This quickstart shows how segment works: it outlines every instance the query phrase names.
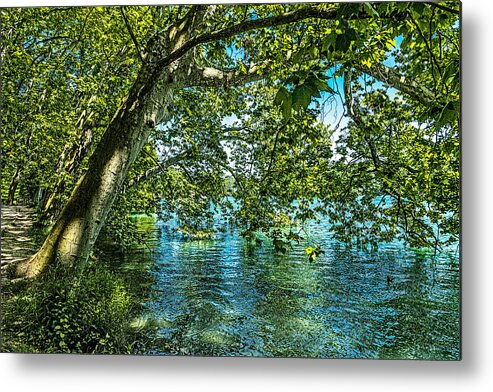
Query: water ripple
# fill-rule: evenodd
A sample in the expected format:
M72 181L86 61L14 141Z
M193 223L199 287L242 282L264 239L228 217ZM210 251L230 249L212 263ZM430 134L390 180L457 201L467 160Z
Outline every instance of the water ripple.
M152 317L163 322L158 334L166 344L150 348L150 353L173 354L323 357L342 358L396 358L457 359L459 355L459 264L457 253L445 253L435 257L430 253L413 251L399 244L390 244L375 252L347 249L329 238L323 224L310 226L310 237L322 246L325 252L313 262L308 262L304 249L309 243L300 244L286 255L276 255L268 244L252 251L247 249L238 232L228 231L214 240L185 242L160 224L154 232L159 243L151 256L155 265L152 299L146 305Z

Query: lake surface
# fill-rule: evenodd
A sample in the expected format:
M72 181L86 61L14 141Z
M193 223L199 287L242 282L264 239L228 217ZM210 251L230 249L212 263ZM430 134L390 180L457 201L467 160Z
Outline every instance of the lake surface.
M258 356L348 358L460 359L460 289L459 256L456 248L434 257L432 252L414 251L399 244L389 244L374 252L348 249L328 237L326 223L311 224L304 242L284 254L276 254L270 241L257 248L248 247L237 231L232 230L217 235L213 241L185 241L165 224L146 221L140 225L148 234L153 252L143 255L138 253L127 256L124 268L130 269L141 262L151 266L152 279L146 283L148 295L143 299L146 316L156 321L159 326L157 336L148 347L148 354L185 355ZM312 262L308 261L304 248L316 241L326 251Z

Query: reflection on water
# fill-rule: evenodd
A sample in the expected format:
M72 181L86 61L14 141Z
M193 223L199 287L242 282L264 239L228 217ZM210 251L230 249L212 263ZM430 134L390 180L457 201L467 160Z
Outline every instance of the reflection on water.
M159 322L158 340L149 349L150 354L328 357L333 358L390 358L459 359L459 263L457 251L433 257L433 253L415 252L398 245L389 245L376 252L349 250L329 239L322 223L309 227L310 239L320 244L326 252L311 263L303 249L314 242L301 243L285 255L276 255L269 244L254 249L248 248L235 230L221 234L213 241L183 241L162 223L158 223L152 232L155 237L155 250L148 257L153 264L154 283L150 286L151 298L142 299L150 316ZM142 255L136 255L128 262L142 261Z

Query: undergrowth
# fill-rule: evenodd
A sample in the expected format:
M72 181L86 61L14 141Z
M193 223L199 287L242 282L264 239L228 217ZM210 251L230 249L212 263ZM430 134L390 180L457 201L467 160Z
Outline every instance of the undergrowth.
M139 308L133 299L127 283L106 265L93 261L77 276L61 267L51 268L39 278L33 282L13 283L5 282L2 291L3 298L2 323L2 352L74 353L111 354L141 354L145 337L142 330L135 330L131 325L132 319L138 316Z

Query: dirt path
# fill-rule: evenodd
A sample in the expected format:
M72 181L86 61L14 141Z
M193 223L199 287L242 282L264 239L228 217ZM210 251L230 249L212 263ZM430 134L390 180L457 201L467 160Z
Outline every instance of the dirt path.
M32 240L29 235L29 231L33 223L33 210L25 206L6 206L2 205L1 210L1 268L4 269L10 264L24 259L35 253L35 247Z

